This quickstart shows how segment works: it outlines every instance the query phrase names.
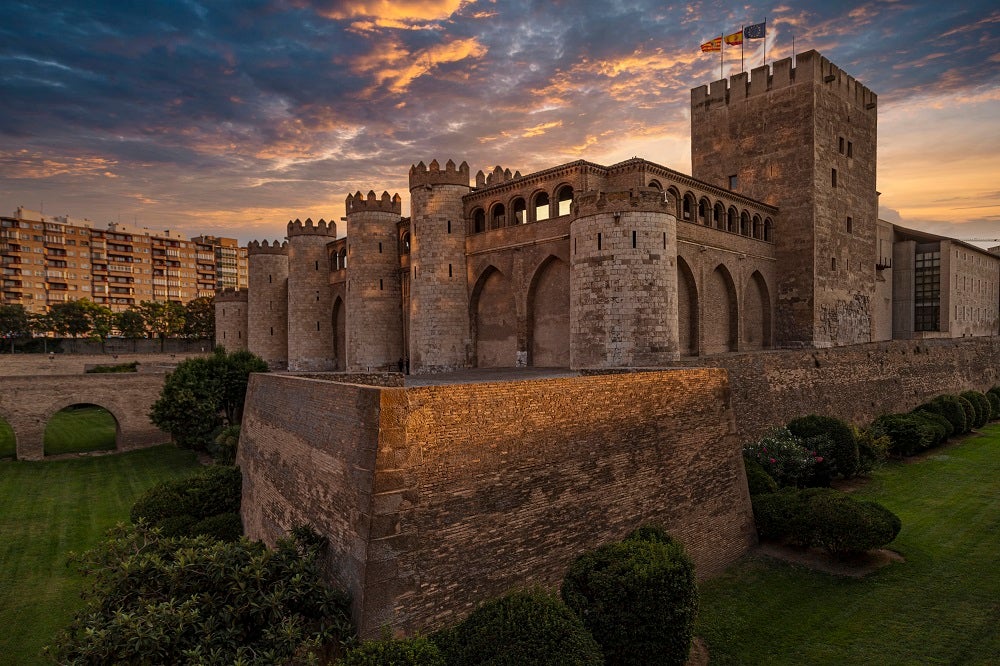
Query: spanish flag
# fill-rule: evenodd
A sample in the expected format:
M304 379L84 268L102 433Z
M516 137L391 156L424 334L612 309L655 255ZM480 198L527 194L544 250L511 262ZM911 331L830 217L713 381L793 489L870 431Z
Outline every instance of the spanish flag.
M717 52L722 50L722 36L719 37L704 43L701 46L701 52Z
M725 43L730 46L741 45L743 44L744 32L741 28L741 30L731 34L725 36Z

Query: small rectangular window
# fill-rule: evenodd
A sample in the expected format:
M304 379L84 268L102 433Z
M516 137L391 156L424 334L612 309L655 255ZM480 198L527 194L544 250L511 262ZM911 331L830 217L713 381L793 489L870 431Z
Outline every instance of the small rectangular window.
M833 187L837 187L837 168L836 170L835 168L831 170L831 186Z
M597 237L597 249L600 250L602 249L602 234L598 232Z
M451 232L451 224L452 226L451 220L448 220L447 223L447 233L450 234Z
M384 290L384 288L383 279L380 278L379 280L380 290Z
M849 217L848 215L846 223L847 232L849 233L853 233L853 219L850 215Z
M838 151L840 154L844 154L845 150L845 140L843 137L839 137L838 140Z
M316 323L316 330L319 331L320 329L320 323L318 320Z
M448 271L449 277L453 277L453 265L451 264L449 264Z
M728 176L729 188L730 190L735 191L738 187L738 176L734 174Z
M378 252L381 254L383 251L382 244L380 241L378 244Z
M632 247L634 250L637 246L637 233L634 229L632 232Z
M847 143L847 157L852 158L853 156L853 143L849 141Z

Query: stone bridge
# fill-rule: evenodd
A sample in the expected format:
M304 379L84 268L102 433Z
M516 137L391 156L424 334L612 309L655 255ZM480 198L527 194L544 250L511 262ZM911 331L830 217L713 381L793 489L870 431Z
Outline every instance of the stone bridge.
M163 386L165 374L119 373L31 376L0 376L0 418L5 419L15 433L17 458L24 460L40 460L44 458L44 432L49 419L57 412L69 406L79 404L93 404L108 410L117 421L116 451L125 451L170 442L170 436L152 424L148 415Z

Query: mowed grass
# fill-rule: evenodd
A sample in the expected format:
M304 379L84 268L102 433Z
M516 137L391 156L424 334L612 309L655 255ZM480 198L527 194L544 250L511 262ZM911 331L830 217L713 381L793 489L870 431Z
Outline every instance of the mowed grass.
M53 415L46 426L44 438L44 455L52 455L114 449L117 426L115 419L106 409L93 405L76 405L60 411Z
M82 604L79 594L85 582L66 564L70 551L81 552L97 544L105 532L118 521L127 521L132 502L144 491L161 481L189 476L199 468L194 453L169 446L162 446L124 454L40 462L0 460L0 628L0 665L48 663L40 652L69 621Z
M871 482L856 494L881 502L901 517L904 529L890 547L905 558L861 579L841 578L753 555L732 568L726 575L702 585L701 611L696 631L706 642L714 664L1000 664L1000 426L993 425L958 444L939 449L917 463L894 463L875 474Z

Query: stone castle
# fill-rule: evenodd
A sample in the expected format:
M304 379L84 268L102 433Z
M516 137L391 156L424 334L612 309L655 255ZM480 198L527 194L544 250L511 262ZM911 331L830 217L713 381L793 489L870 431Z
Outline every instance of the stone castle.
M1000 258L971 245L879 222L876 183L876 94L813 51L774 63L691 91L692 177L638 157L608 167L581 160L526 175L498 167L471 180L467 163L420 163L410 168L411 217L402 217L400 195L356 192L346 198L347 238L337 238L335 222L289 221L286 241L249 244L249 291L226 292L217 299L218 342L230 348L249 348L275 367L298 371L394 369L406 357L414 374L472 367L552 366L578 368L661 366L683 356L782 347L829 347L900 338L996 334Z

